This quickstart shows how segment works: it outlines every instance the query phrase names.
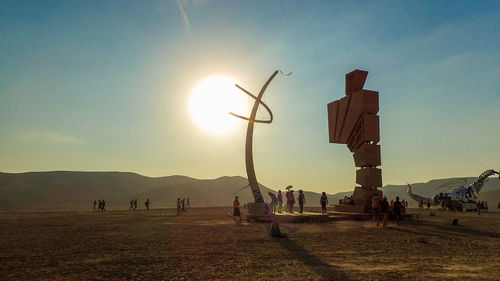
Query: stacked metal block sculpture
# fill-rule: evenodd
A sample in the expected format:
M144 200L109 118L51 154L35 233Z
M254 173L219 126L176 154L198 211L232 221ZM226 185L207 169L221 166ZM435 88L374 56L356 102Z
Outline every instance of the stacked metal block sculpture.
M346 144L349 149L353 154L355 166L361 168L356 171L356 182L362 187L356 187L353 196L356 207L335 206L339 210L357 211L364 212L369 207L369 203L373 194L377 193L381 196L382 192L376 189L382 186L382 176L381 169L376 167L381 165L380 146L378 143L380 141L379 118L377 114L379 109L379 97L378 92L363 89L368 73L367 71L359 70L354 70L346 75L346 80L345 97L328 104L328 116L329 138L330 143L337 143Z

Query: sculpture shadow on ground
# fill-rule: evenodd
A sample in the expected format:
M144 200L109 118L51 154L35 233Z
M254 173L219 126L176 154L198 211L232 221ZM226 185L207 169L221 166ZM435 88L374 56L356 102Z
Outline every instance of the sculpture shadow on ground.
M287 237L282 237L280 238L274 238L276 243L277 243L292 255L298 260L322 277L323 280L352 280L347 275L347 274L336 267L329 264L323 261L319 258L311 253L306 249L292 240ZM271 233L271 228L270 224L266 224L266 229L267 233Z
M455 234L468 235L472 235L477 237L500 238L500 233L480 230L466 227L460 225L456 226L442 224L432 223L434 222L417 221L412 225L417 225L432 228L442 233L443 231L450 232Z

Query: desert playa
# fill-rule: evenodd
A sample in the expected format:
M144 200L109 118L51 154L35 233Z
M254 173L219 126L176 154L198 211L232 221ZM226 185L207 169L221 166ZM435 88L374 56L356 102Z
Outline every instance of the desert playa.
M249 223L235 224L227 212L232 211L228 208L192 208L176 218L174 209L154 209L149 211L69 212L0 212L0 243L1 279L8 280L252 280L497 280L500 272L500 213L456 213L436 210L433 218L427 210L409 210L420 215L418 220L402 222L400 226L391 225L385 230L370 221L332 221L324 223L281 224L282 232L287 233L287 238L271 238L265 223ZM458 226L450 225L454 218L458 218Z

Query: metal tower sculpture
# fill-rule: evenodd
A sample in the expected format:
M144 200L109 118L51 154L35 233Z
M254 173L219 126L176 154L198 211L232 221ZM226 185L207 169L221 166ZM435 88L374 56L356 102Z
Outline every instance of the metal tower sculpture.
M376 167L381 165L380 148L379 117L377 114L379 110L379 92L362 89L369 72L361 70L354 70L346 75L345 97L328 104L328 116L329 138L330 143L334 143L347 144L349 149L353 154L355 166L361 168L356 171L356 182L362 187L356 187L352 197L353 197L356 207L339 205L335 206L336 210L341 211L357 211L362 212L369 209L371 197L375 194L381 196L383 193L376 188L382 186L382 171Z
M236 117L240 118L244 120L248 121L247 131L246 138L245 155L247 175L254 199L256 203L265 203L257 181L254 168L253 157L253 135L254 123L271 123L273 120L273 115L271 111L267 105L262 101L262 97L266 89L275 76L279 73L276 70L269 78L265 84L264 84L259 93L257 97L248 91L237 84L235 86L255 100L251 113L249 118L230 112L229 113ZM270 115L269 120L259 120L255 119L258 108L261 103Z

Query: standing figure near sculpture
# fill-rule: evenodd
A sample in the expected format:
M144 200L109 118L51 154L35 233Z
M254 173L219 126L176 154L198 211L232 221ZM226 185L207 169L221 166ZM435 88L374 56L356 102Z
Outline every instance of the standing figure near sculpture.
M137 198L133 200L135 201L133 202L134 206L134 210L138 209L137 208Z
M373 216L373 220L376 220L376 225L379 226L380 217L381 205L380 199L376 193L372 198L372 202Z
M242 221L240 209L239 210L240 203L238 199L238 196L236 196L234 201L233 204L234 211L233 214L233 218L235 222L236 220L237 215L240 219L240 223Z
M182 211L185 212L185 198L183 198L182 201Z
M276 213L276 206L278 202L278 200L275 194L274 194L270 191L269 190L268 194L271 198L271 201L269 205L271 213L274 214Z
M97 203L95 199L93 202L93 212L96 212L97 210Z
M399 201L399 197L396 197L396 201L394 202L394 206L393 210L396 218L396 224L399 225L399 219L401 214L402 206L401 202ZM430 205L429 203L428 205Z
M134 200L133 198L130 202L130 209L128 210L134 210Z
M148 197L147 200L145 202L146 210L149 210L150 200Z
M105 200L102 200L102 206L101 211L106 211L105 206L106 203Z
M191 199L187 198L186 208L189 207L190 209L190 200Z
M288 190L290 191L286 193L287 201L288 212L293 214L293 209L295 201L294 194L293 195L293 190Z
M327 211L326 207L328 203L328 199L326 193L324 192L322 192L322 194L320 198L320 203L322 208L322 212L324 215Z
M278 213L282 213L282 209L283 199L282 195L281 190L278 190L277 201L278 199Z
M299 204L299 208L301 209L299 211L302 215L303 211L303 207L305 203L305 196L302 190L299 190L298 200Z
M386 227L388 222L389 210L388 211L389 204L386 197L384 196L383 200L380 202L381 210L383 214L383 227Z
M181 201L179 197L177 200L177 215L178 217L181 213Z

